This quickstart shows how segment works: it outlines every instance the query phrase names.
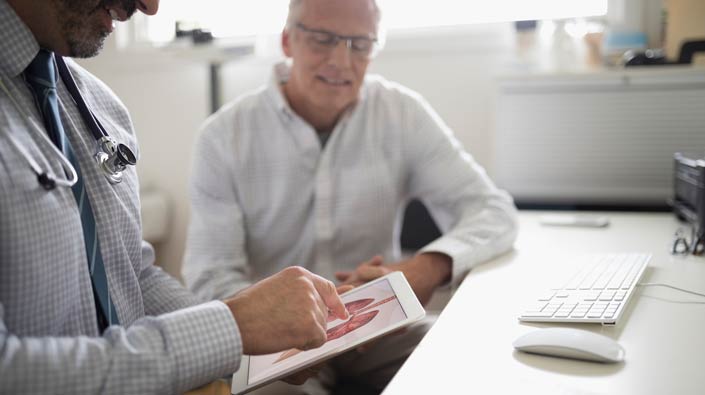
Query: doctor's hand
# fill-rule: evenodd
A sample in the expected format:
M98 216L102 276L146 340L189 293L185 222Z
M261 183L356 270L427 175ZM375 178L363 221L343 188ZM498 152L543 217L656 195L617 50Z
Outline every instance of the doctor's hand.
M267 354L293 348L304 350L318 347L324 344L326 340L327 319L329 313L341 319L348 319L348 314L339 296L333 283L300 267L289 267L241 291L231 298L224 301L231 311L240 330L244 353L250 355Z
M361 263L355 270L346 272L336 272L336 278L343 284L358 286L394 271L402 271L411 287L422 305L426 305L430 300L436 288L450 279L452 267L452 261L449 256L439 253L421 253L412 258L395 263L386 264L381 256L376 256L368 261Z
M286 383L294 385L300 385L304 384L307 380L318 375L321 369L325 366L327 362L325 362L309 367L282 379ZM337 293L342 294L348 291L353 289L354 287L350 285L344 285L337 287ZM328 321L333 321L336 317L329 314Z

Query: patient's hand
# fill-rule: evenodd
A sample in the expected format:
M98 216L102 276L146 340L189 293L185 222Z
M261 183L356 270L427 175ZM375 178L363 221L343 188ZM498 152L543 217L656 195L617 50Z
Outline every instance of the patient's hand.
M284 378L281 380L289 384L296 385L301 385L305 383L309 379L313 377L317 376L321 369L325 366L325 362L323 363L306 368L298 372Z
M411 287L422 305L427 304L436 288L450 279L452 264L451 258L444 254L436 253L423 253L396 263L386 264L381 256L376 256L369 260L360 264L354 271L342 272L336 272L336 278L343 284L360 285L385 275L393 271L400 271L404 273Z

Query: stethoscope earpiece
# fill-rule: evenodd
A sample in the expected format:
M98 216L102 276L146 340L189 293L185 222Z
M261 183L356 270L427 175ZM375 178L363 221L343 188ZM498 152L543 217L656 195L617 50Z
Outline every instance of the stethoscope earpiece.
M49 175L45 172L43 172L39 174L38 173L37 178L40 184L44 189L48 191L53 190L56 188L56 181Z

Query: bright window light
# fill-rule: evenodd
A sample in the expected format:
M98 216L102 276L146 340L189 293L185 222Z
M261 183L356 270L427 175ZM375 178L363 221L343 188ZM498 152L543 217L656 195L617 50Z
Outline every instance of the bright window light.
M378 3L383 13L384 24L389 30L488 23L527 20L559 19L605 15L607 11L607 0L494 0L490 1L478 0L447 0L421 1L399 0L379 0Z
M157 15L146 19L148 40L155 42L168 42L174 38L176 21L184 22L189 25L210 30L217 37L242 37L275 34L281 32L287 18L289 0L198 0L170 0L160 2L160 8Z
M606 15L608 0L433 0L377 0L383 14L384 25L389 30L408 29L525 20L558 19ZM173 40L175 22L180 21L209 30L217 37L240 37L278 34L286 21L289 0L171 0L161 2L158 15L147 19L146 33L148 41L159 42L167 42Z

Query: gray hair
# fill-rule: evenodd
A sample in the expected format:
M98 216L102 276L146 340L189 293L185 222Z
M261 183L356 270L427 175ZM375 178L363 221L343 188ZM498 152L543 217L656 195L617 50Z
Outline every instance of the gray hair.
M290 0L289 5L289 10L286 22L285 29L290 31L298 21L300 17L301 11L301 6L304 0ZM375 23L377 32L375 32L379 34L380 27L381 13L376 1L377 0L371 0L374 8L375 18Z

